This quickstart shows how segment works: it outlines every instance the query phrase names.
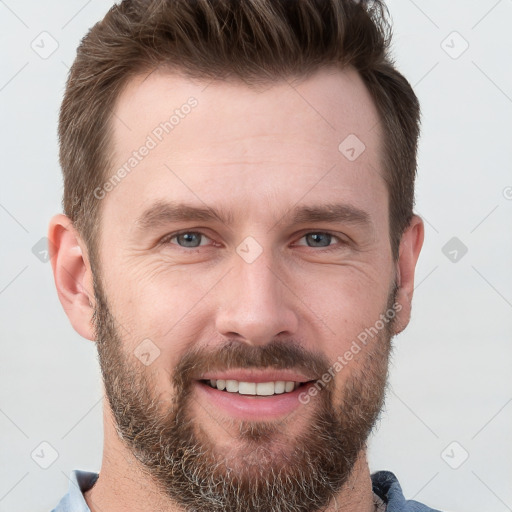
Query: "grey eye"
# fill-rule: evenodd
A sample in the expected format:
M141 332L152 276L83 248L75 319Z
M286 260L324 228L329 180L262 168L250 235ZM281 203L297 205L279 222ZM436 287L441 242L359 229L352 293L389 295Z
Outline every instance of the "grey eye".
M332 236L328 233L312 233L305 235L308 246L313 247L326 247L330 245L332 240Z
M193 248L197 247L201 245L201 237L204 236L200 233L192 232L188 232L179 234L174 237L177 241L178 245L185 247Z

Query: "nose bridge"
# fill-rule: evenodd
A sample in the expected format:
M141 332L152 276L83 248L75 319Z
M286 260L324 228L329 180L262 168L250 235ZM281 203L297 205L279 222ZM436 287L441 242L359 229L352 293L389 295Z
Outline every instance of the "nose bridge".
M277 266L271 249L257 248L253 242L248 241L248 245L240 244L233 260L234 266L229 279L224 285L217 320L217 329L220 334L231 337L235 336L240 337L250 344L266 344L279 334L293 335L297 328L298 321L293 306L293 295L287 294L283 279L276 270Z
M274 261L270 250L265 250L255 261L249 262L244 260L237 262L237 271L242 292L244 299L248 304L254 302L263 310L263 305L269 308L279 302L278 298L283 290L279 290L282 286L280 281L276 276L276 265Z

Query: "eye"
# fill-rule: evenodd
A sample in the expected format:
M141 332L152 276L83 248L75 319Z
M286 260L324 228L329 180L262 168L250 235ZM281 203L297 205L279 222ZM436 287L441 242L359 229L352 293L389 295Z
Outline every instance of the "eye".
M210 240L203 233L197 232L188 231L174 234L162 241L165 243L170 243L181 247L188 248L196 248L203 245L207 244L202 242Z
M304 236L309 246L316 247L325 247L329 246L332 240L332 236L328 233L311 233Z
M297 245L306 245L313 248L317 247L321 248L330 247L334 247L335 244L332 244L333 241L337 242L343 245L344 241L339 237L330 233L326 232L312 232L304 235L300 240L305 240L307 244L300 243Z

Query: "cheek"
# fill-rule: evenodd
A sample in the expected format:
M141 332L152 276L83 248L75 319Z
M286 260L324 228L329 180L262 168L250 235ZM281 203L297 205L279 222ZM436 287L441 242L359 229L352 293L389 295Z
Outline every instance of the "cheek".
M301 283L298 294L316 315L324 322L327 332L339 340L346 340L346 334L355 334L369 325L373 325L386 306L391 284L391 277L384 279L385 272L381 271L379 276L375 270L376 267L359 265L354 265L350 267L340 267L322 275L311 275Z
M145 340L150 340L158 347L159 357L155 364L173 368L183 353L201 338L201 331L205 328L211 306L209 292L223 277L220 269L198 272L188 268L183 270L172 268L161 261L153 263L147 261L142 265L111 265L108 284L108 295L115 316L120 325L126 350L134 350ZM117 269L124 268L123 274Z
M310 291L301 295L311 308L317 318L321 318L321 328L319 332L324 334L311 342L327 356L335 382L336 395L339 396L347 381L360 371L368 359L368 354L375 349L376 343L384 342L386 331L397 312L393 310L387 313L387 308L392 280L377 279L376 275L354 271L345 273L341 272L327 280L321 294L316 287L314 293ZM379 358L386 357L382 353Z

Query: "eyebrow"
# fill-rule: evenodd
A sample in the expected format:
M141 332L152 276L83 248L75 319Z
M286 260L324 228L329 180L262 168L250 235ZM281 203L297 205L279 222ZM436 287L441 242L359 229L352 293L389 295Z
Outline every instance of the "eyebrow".
M194 221L210 222L217 221L230 227L234 222L234 216L232 212L207 206L203 207L183 203L159 201L141 214L136 221L137 228L143 231L160 227L172 223ZM369 214L365 211L348 204L328 203L328 204L305 206L296 206L289 211L276 222L273 227L279 224L288 223L292 225L309 223L330 222L340 222L356 226L369 227L372 223Z
M320 205L295 207L290 214L285 215L291 217L291 223L294 224L321 222L341 222L356 225L368 226L371 225L370 215L365 211L348 204L329 203Z
M183 203L167 202L159 201L142 213L140 217L136 220L136 224L139 229L144 230L153 228L170 223L176 222L199 221L209 222L217 220L225 224L231 224L233 220L233 216L227 212L210 207L200 207Z

